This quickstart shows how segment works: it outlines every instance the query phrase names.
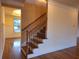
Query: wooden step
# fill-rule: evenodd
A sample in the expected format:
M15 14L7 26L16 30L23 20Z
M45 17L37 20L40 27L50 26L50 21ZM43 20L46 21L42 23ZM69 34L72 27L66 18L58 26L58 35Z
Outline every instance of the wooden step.
M37 34L45 35L45 33L38 32Z
M44 33L47 31L43 29L39 32Z
M30 46L29 48L29 50L28 54L33 54L33 50Z
M37 44L42 43L43 43L42 40L43 39L35 38L31 40L37 43Z
M39 33L36 34L38 35L45 36L45 33L43 33L39 32Z
M23 46L21 50L25 57L26 55L27 49L24 45L24 48Z
M46 38L38 35L34 37L36 37L42 39L42 40Z
M29 42L29 46L32 48L38 48L38 44L35 42L31 40L31 42Z
M32 49L27 47L28 46L24 46L24 48L23 46L21 50L24 55L25 56L29 54L32 54L33 53Z
M44 28L40 30L42 31L39 32L44 33L46 32L46 27L42 27Z
M45 34L37 34L37 37L40 37L41 39L45 39Z

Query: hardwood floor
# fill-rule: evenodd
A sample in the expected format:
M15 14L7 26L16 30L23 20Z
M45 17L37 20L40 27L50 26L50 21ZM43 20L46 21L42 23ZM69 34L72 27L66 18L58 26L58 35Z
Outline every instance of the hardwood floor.
M50 53L43 55L33 58L29 58L32 59L79 59L79 39L76 47L73 47L62 50Z
M3 55L3 59L24 59L26 58L22 55L21 48L21 43L20 39L6 39L5 43L5 47Z
M79 59L79 39L76 47L72 47L67 49L62 50L50 53L40 56L33 58L29 58L32 59ZM5 47L3 55L3 59L26 59L24 56L23 54L22 56L20 44L20 39L7 39L5 45Z

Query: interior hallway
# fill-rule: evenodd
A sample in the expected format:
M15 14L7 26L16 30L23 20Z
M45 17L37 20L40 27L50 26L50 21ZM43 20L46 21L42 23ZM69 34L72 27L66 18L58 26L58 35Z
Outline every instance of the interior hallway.
M26 56L22 55L21 50L21 40L19 39L6 39L4 52L3 55L3 59L25 59L25 57Z

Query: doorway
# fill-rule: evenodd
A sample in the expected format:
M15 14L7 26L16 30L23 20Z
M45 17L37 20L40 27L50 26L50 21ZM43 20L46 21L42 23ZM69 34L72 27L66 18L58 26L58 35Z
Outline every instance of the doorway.
M3 6L4 12L4 19L6 20L4 20L5 34L5 46L3 54L3 59L24 59L24 57L21 52L21 9L11 7Z

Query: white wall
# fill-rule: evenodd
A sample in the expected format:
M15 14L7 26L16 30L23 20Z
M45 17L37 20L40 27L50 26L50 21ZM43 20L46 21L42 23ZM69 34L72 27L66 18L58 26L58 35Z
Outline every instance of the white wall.
M78 14L78 9L71 7L66 6L55 2L56 1L50 1L52 0L49 1L48 10L48 30L47 35L50 43L50 47L51 46L53 51L56 50L62 49L65 48L71 47L76 45L76 32L77 28Z
M63 49L68 48L74 46L76 46L76 40L77 42L76 37L77 24L78 16L78 10L75 8L64 5L56 2L52 0L49 0L48 3L48 21L47 34L47 38L49 39L45 40L44 39L44 43L40 45L39 44L39 48L34 50L34 54L29 55L28 58L37 56L48 53Z

